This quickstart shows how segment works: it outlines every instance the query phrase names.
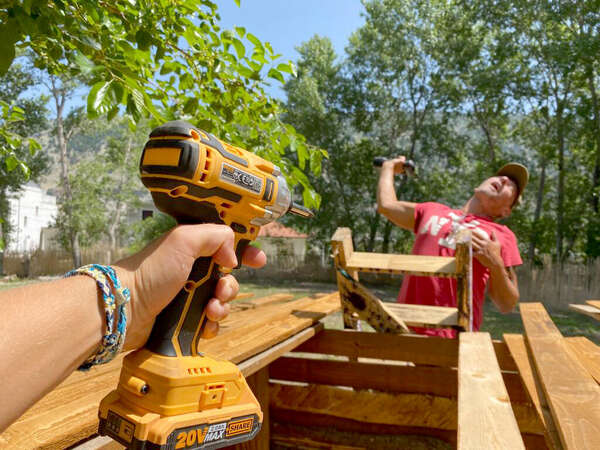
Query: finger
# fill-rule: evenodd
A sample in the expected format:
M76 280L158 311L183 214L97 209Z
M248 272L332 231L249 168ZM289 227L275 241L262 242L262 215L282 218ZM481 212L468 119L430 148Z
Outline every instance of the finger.
M224 319L228 315L230 311L230 307L229 303L224 303L217 299L213 297L208 303L206 307L206 316L210 322L211 321L217 322Z
M207 339L213 338L217 335L219 330L219 326L218 322L214 322L209 320L210 321L207 321L203 330L202 337L202 338Z
M242 264L254 268L259 268L263 267L266 263L267 258L265 253L261 250L257 248L252 246L248 246L245 250L242 256Z
M497 241L497 237L495 231L492 230L491 236L491 240L493 241Z
M239 284L233 275L228 275L223 276L219 280L215 288L214 297L221 301L223 304L231 300L236 296L239 291Z
M472 237L471 241L473 246L478 245L476 246L481 246L485 244L486 242L486 241L482 239L475 236L472 236Z
M229 268L237 266L237 260L234 249L234 234L232 229L226 225L206 224L198 225L183 225L176 228L173 233L174 239L181 240L179 243L182 250L188 252L196 259L203 256L213 256L216 263Z

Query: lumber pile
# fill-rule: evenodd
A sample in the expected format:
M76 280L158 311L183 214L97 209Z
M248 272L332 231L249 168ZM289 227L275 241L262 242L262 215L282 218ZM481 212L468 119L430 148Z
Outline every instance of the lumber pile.
M293 300L289 294L278 294L260 299L241 299L221 328L220 336L206 343L204 351L233 361L239 365L263 408L265 424L255 441L239 445L235 449L267 449L274 444L288 448L414 448L415 438L428 448L491 449L600 449L600 347L583 337L563 338L540 303L522 303L520 307L525 334L504 334L503 340L492 340L487 332L461 332L457 340L404 334L325 329L319 319L341 308L338 292ZM119 449L119 444L94 436L97 425L97 409L100 399L117 385L121 357L110 364L93 368L90 373L75 373L37 404L0 436L0 448L65 448L87 440L85 448Z
M291 301L289 294L279 294L254 301L254 308L237 308L221 324L220 334L216 338L205 341L203 351L238 364L257 396L266 384L268 376L264 368L271 362L316 334L322 327L318 320L340 308L338 294L337 292L315 297L306 297ZM94 436L97 430L97 413L100 400L117 386L123 355L110 363L93 368L87 373L74 373L60 385L41 400L0 436L0 448L26 449L31 448L51 448L62 449ZM265 433L261 433L255 441L255 448L266 448L264 441L268 442L268 409L267 405Z

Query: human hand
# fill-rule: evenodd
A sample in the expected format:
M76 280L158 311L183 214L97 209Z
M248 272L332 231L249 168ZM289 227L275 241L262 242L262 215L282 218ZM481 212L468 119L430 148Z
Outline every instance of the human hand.
M501 255L501 245L496 236L495 232L492 230L491 238L485 233L477 233L473 230L472 235L472 240L473 254L480 263L489 269L496 267L503 267L504 265Z
M405 172L405 168L406 156L398 156L398 157L386 160L382 165L382 170L386 169L387 170L392 169L395 174L402 174Z
M238 264L234 249L234 232L226 225L202 224L200 225L182 225L173 229L149 245L140 252L113 265L123 285L131 290L131 300L128 306L128 325L124 350L131 350L143 346L148 338L156 316L175 296L186 282L194 261L201 256L213 256L216 263L224 267L233 268ZM218 322L226 317L230 308L228 302L238 294L239 286L233 275L226 275L219 279L215 289L214 298L210 300L206 308L207 322L203 331L203 338L214 337L218 331ZM249 245L243 254L242 263L251 267L262 267L266 261L265 253Z

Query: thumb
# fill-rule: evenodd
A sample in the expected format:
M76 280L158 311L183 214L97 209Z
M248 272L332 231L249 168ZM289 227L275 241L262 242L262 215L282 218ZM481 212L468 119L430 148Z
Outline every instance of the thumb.
M217 264L231 268L237 266L237 259L234 249L234 234L232 229L226 225L208 224L200 224L198 225L185 225L179 226L176 230L179 238L177 244L181 246L181 250L186 252L195 259L201 257L212 256Z
M491 240L493 241L497 241L497 237L495 231L492 230L491 235Z

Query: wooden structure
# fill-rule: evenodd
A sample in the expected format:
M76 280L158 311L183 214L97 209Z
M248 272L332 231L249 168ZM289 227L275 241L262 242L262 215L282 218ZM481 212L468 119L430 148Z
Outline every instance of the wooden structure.
M462 332L457 340L392 333L374 333L349 330L325 329L320 320L340 309L340 297L336 292L297 299L287 293L236 302L232 313L222 324L219 336L205 343L204 351L237 362L262 405L265 416L263 428L256 440L239 445L236 449L267 449L274 444L286 448L390 449L415 447L417 440L429 448L490 449L600 449L600 347L583 337L563 338L540 303L523 303L520 307L526 335L507 334L502 341L493 341L487 333ZM121 448L116 442L95 436L97 425L97 410L100 399L117 385L122 356L112 363L94 368L89 373L75 373L38 403L0 436L0 448L18 449L79 447L105 450Z
M386 254L355 252L353 248L351 229L347 228L337 228L331 242L338 287L340 294L344 318L345 328L357 329L357 320L363 319L379 332L409 333L408 326L427 327L452 327L462 331L472 330L472 254L470 233L466 232L456 237L456 257ZM457 308L385 303L359 283L359 272L368 272L457 278Z

